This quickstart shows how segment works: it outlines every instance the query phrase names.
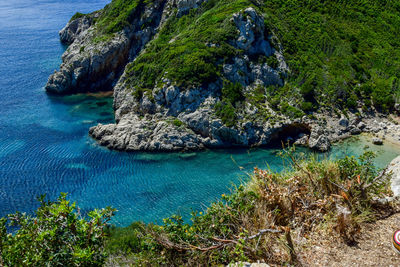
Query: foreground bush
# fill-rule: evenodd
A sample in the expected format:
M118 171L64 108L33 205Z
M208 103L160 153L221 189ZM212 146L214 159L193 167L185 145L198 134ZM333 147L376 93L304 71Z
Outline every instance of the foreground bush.
M105 235L104 230L107 223L113 215L114 210L110 208L92 211L87 214L88 218L81 218L75 203L71 203L66 198L66 194L62 194L55 202L46 202L42 196L39 200L41 205L36 212L36 217L32 217L25 214L18 213L9 215L5 218L0 219L0 266L101 266L104 262L106 255L103 248L104 246ZM15 233L7 233L7 226L11 229L15 229Z
M388 175L383 171L379 172L372 164L373 153L367 152L359 158L349 157L336 161L308 159L296 156L293 150L287 150L286 157L292 165L291 171L280 173L255 169L250 182L246 185L241 185L229 196L223 195L222 200L211 205L204 214L200 213L192 213L192 224L184 223L181 217L175 216L165 220L162 226L136 223L126 228L118 228L110 229L111 236L106 247L112 255L109 260L110 265L122 264L182 266L226 264L239 261L263 261L280 265L287 264L296 264L296 241L293 237L307 237L311 232L322 231L341 238L345 243L355 243L360 227L360 223L374 220L395 210L389 203L384 204L378 199L391 193L387 186Z

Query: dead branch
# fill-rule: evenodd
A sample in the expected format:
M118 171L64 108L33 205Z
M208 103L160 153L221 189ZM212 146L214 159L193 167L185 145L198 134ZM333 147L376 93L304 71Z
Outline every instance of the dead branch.
M388 168L386 167L383 171L368 184L363 187L363 191L364 190L375 184L375 183L380 181L383 177L384 178Z
M155 237L156 241L163 246L170 249L174 249L180 252L190 250L196 250L204 252L212 250L219 249L227 245L232 244L240 244L238 242L251 240L261 236L267 233L284 233L286 230L278 229L261 229L258 233L248 237L244 238L240 238L236 240L228 239L222 239L214 237L211 239L219 243L208 247L200 247L192 245L188 243L185 245L177 244L164 237L158 236ZM252 248L244 246L248 250L255 252Z
M291 160L294 165L300 170L306 173L311 184L314 189L316 188L316 186L313 179L312 180L312 175L309 171L299 164L292 154L285 149L284 150L284 146L283 149Z
M260 230L257 234L250 236L246 238L244 238L245 241L253 239L258 237L267 233L283 233L284 231L285 230L271 229L264 229Z
M290 228L288 227L286 227L285 232L285 236L289 249L290 258L290 262L293 264L298 262L296 253L295 252L293 243L290 232Z
M337 184L333 182L328 179L329 182L334 185L340 189L345 192L348 192L348 190L342 186Z

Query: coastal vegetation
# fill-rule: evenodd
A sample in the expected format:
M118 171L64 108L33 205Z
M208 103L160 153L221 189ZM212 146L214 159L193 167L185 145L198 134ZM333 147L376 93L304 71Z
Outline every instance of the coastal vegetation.
M394 97L399 91L398 79L399 57L396 32L400 29L399 4L392 1L367 1L354 0L345 2L327 1L269 1L263 9L269 29L273 30L285 49L285 56L292 72L289 79L289 84L294 88L299 88L305 102L312 104L314 109L323 106L352 109L357 107L357 101L361 101L368 108L373 104L376 108L386 112L392 109L394 104Z
M99 34L112 34L120 31L129 26L136 14L134 13L143 5L150 4L153 0L113 0L110 4L106 5L102 11L100 16L96 19L97 27Z
M177 17L172 17L161 30L158 36L146 47L146 52L141 55L132 63L128 65L127 70L130 85L134 88L145 88L152 89L165 73L167 73L166 77L176 81L179 85L186 86L197 86L216 81L219 76L220 70L217 63L220 59L227 61L234 56L237 51L227 42L235 37L236 33L234 25L230 21L230 15L252 4L248 0L239 0L231 1L223 0L221 1L207 1L200 8L193 10L188 14L179 18ZM210 44L215 44L211 48Z
M83 17L87 15L79 12L77 12L71 17L70 22Z
M66 197L66 194L62 194L56 201L46 201L44 195L39 198L40 206L35 213L35 216L31 216L24 213L16 213L0 219L0 266L101 266L105 262L106 256L104 249L104 242L106 238L105 229L115 210L110 208L90 211L85 215L81 214L75 203L71 203Z
M125 228L110 228L106 247L110 255L109 262L116 264L124 263L148 265L190 266L199 264L206 266L224 264L241 261L264 262L281 265L297 263L296 250L301 247L295 242L300 237L306 237L313 232L327 233L335 238L339 238L347 244L355 244L360 230L360 225L365 222L372 222L393 212L396 208L388 202L383 204L377 200L391 193L387 183L389 175L373 166L374 153L366 152L358 158L346 157L335 161L327 160L319 161L315 158L307 158L294 152L292 147L283 153L291 168L281 173L255 168L248 183L240 185L229 195L222 195L221 200L214 203L204 212L193 212L190 223L184 222L181 216L173 216L164 220L164 225L145 224L137 222Z
M236 49L229 43L237 35L236 30L230 19L230 15L252 5L265 16L266 34L271 36L281 43L284 50L284 55L291 71L283 94L279 94L279 102L276 107L285 111L289 103L308 113L321 107L340 109L354 109L360 104L368 108L372 105L381 111L388 112L393 109L395 98L399 93L399 37L397 33L400 29L399 4L392 1L366 1L354 0L343 3L329 1L322 3L318 1L248 1L244 0L226 1L215 1L211 0L181 18L172 18L161 30L159 34L136 60L128 66L129 81L133 88L152 88L165 75L180 84L186 86L196 86L214 81L221 76L221 63L228 62L232 57L241 53L240 49ZM291 92L300 95L302 99L293 104L290 98ZM118 1L111 3L117 5ZM235 108L233 106L224 110Z

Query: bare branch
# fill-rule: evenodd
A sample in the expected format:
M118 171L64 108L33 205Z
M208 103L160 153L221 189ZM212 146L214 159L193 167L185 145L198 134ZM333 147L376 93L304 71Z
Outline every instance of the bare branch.
M375 184L375 183L380 181L383 177L384 178L386 173L388 169L388 167L386 167L375 179L368 184L363 187L363 191L364 190Z

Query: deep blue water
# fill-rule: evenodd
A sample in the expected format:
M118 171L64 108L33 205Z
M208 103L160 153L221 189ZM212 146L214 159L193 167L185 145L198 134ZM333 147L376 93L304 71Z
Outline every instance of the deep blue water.
M209 151L188 155L174 154L123 153L109 151L99 146L87 136L88 128L100 122L104 123L113 122L112 99L107 97L78 95L63 97L49 97L43 89L49 75L61 64L60 58L65 48L59 43L58 32L76 11L89 12L101 8L109 1L101 0L1 0L0 5L0 216L17 211L32 212L37 206L36 196L46 193L51 200L58 196L60 192L68 192L70 200L77 201L82 210L87 210L111 205L119 210L113 222L118 225L127 225L134 220L157 221L174 213L185 215L192 209L201 209L224 193L228 192L232 185L246 179L246 173L251 171L254 166L264 167L268 165L275 170L282 170L282 160L275 155L276 150L237 150ZM333 150L333 155L345 153L359 154L366 140L342 143ZM385 146L378 161L380 165L386 164L400 152L398 148Z

